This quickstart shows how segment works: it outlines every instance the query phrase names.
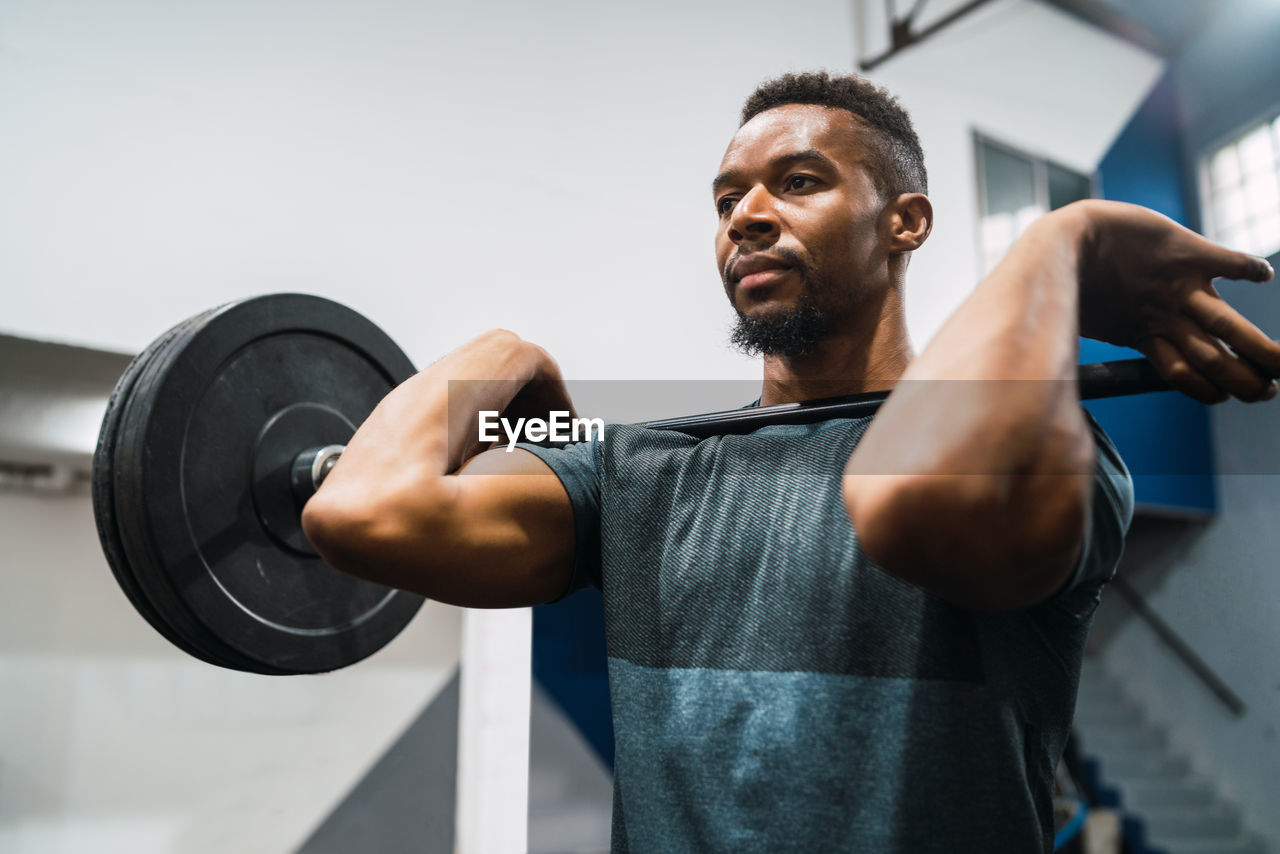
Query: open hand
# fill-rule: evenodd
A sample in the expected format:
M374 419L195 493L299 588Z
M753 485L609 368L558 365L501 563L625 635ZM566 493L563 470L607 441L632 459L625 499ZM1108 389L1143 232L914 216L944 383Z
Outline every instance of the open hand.
M1083 229L1078 269L1080 285L1080 332L1083 336L1141 350L1173 387L1204 403L1218 403L1232 396L1245 401L1266 400L1276 395L1275 377L1280 377L1280 346L1224 301L1211 282L1216 277L1264 282L1274 276L1271 266L1261 258L1225 248L1149 209L1122 203L1088 200L1062 209L1062 213L1079 217Z

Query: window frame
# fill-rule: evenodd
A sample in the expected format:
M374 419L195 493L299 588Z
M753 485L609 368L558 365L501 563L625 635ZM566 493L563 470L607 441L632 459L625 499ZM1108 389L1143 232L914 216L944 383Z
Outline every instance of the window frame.
M1035 204L1043 210L1042 216L1049 211L1049 165L1087 179L1090 198L1101 198L1101 180L1097 168L1087 173L1067 165L1051 157L1005 141L977 127L971 130L972 159L974 166L977 206L974 237L977 247L978 276L982 278L989 274L999 259L988 266L983 235L984 221L988 214L987 176L981 146L986 145L1031 162L1035 195Z
M1233 246L1222 241L1224 236L1213 212L1215 189L1212 180L1211 161L1218 152L1229 145L1237 146L1249 135L1261 128L1270 129L1273 160L1273 172L1280 185L1280 103L1274 103L1266 109L1257 112L1248 120L1235 125L1231 130L1215 137L1199 147L1194 157L1194 165L1198 198L1197 210L1201 232L1210 240L1240 251L1252 252L1254 247ZM1272 257L1280 253L1280 235L1275 238L1276 244L1265 257ZM1247 229L1252 220L1246 210L1243 226ZM1273 210L1280 214L1280 201ZM1244 188L1243 180L1238 186Z

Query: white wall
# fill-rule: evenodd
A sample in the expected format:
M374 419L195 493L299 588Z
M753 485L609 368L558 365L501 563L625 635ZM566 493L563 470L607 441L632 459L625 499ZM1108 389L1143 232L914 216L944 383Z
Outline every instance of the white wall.
M911 332L918 345L925 343L968 292L980 271L973 130L1087 174L1093 172L1113 141L1162 72L1163 64L1147 53L1048 6L1029 0L1000 0L979 9L912 49L875 68L870 76L896 93L910 110L925 149L936 224L928 244L914 255L909 275L908 302ZM883 3L862 0L867 56L877 56L884 48ZM920 21L921 28L960 4L960 0L929 3L930 16Z
M268 677L223 670L191 658L168 644L137 615L116 585L100 554L88 497L34 497L0 493L0 755L0 849L8 854L58 854L87 851L132 854L279 852L296 847L449 678L458 659L457 610L429 602L404 632L386 648L357 666L317 677Z
M853 4L838 0L806 0L780 19L776 5L755 1L721 4L304 2L174 4L129 0L94 3L48 2L0 6L0 134L7 146L0 164L0 277L10 295L0 328L35 337L135 351L173 322L219 301L274 290L308 290L348 302L385 327L422 364L487 327L504 324L550 347L573 378L755 377L757 368L722 344L730 320L710 255L713 219L707 188L746 92L764 76L796 68L850 69L855 58ZM928 155L939 228L915 261L910 307L913 335L924 342L976 277L971 131L974 126L1080 169L1091 170L1161 67L1154 58L1031 0L1001 0L879 68L872 76L897 91L916 118ZM870 2L866 30L872 46L882 30Z
M141 1L53 2L0 5L0 134L8 149L0 162L0 276L10 297L0 327L21 334L135 351L169 325L217 301L277 290L308 290L348 302L383 325L422 364L486 328L503 324L553 348L571 377L636 377L754 375L752 365L721 346L729 319L711 256L713 214L708 187L746 91L764 76L799 66L849 67L853 56L850 16L845 0L805 0L789 14L810 23L799 32L780 25L775 4L547 2L231 2L180 4Z

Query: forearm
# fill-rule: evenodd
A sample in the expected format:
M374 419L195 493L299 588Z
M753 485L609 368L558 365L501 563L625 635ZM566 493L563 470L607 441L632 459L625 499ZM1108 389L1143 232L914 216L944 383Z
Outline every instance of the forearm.
M455 490L453 475L476 442L476 413L481 410L502 410L545 365L545 353L509 332L496 330L480 336L406 381L383 399L350 440L343 455L303 512L303 527L309 537L334 564L362 575L358 565L377 561L381 542L394 547L430 528L433 519L442 518Z
M1075 378L1078 325L1078 249L1083 227L1079 217L1067 210L1041 220L1017 242L999 266L979 284L910 367L850 458L845 477L846 503L865 550L882 568L958 602L989 607L1017 607L1052 593L1073 562L1087 512L1093 444L1081 412Z
M1068 208L1040 219L1012 246L1004 259L974 290L944 324L921 355L911 363L904 380L929 380L1072 381L1075 376L1079 307L1078 292L1077 247L1082 226Z

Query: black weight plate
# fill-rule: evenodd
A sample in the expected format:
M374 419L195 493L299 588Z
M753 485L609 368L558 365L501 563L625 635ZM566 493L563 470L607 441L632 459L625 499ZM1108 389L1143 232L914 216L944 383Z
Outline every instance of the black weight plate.
M122 374L110 396L94 453L91 486L93 510L98 534L109 566L119 586L131 604L162 636L189 654L215 664L221 664L196 647L186 642L163 618L150 602L129 565L118 531L114 496L116 476L114 461L120 418L137 378L154 357L180 332L206 316L209 311L178 324L154 341L133 359Z
M324 672L364 659L394 638L421 605L421 597L359 581L336 571L306 549L291 547L264 524L261 508L265 486L254 484L254 470L271 472L292 463L292 455L307 447L344 441L387 392L414 372L410 361L383 332L356 312L319 297L288 294L255 298L224 306L179 333L140 371L120 417L116 440L114 501L120 544L148 601L184 643L235 669L282 673ZM290 416L286 433L271 427L298 410L324 413L314 420ZM296 449L279 440L281 435L298 438Z
M146 606L144 617L154 616L153 625L164 627L162 633L182 649L205 661L228 668L267 674L280 674L289 672L262 665L235 652L199 626L192 627L190 619L167 585L156 583L154 579L164 574L163 567L156 564L154 552L137 546L139 529L145 525L146 499L136 463L122 437L134 417L149 418L157 376L165 374L173 354L208 318L229 305L202 313L176 326L157 343L138 369L128 394L122 398L115 431L116 443L113 459L112 504L115 510L116 530L127 570L123 575L132 578L135 591Z

